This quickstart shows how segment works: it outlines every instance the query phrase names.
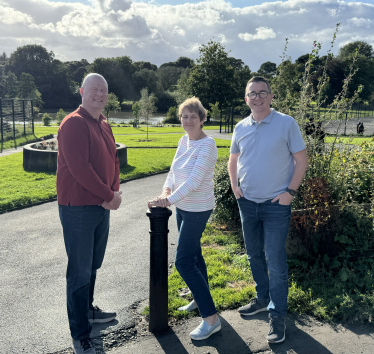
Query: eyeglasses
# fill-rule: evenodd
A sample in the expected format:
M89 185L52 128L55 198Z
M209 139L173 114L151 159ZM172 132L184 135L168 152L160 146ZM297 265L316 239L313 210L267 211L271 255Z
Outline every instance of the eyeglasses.
M254 92L248 93L247 96L250 100L252 100L256 99L257 95L262 99L266 98L268 96L269 92L267 91L262 91L258 93Z

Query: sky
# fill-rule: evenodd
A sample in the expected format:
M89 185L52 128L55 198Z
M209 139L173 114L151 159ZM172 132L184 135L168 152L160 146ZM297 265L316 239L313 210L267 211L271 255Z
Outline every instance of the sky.
M65 61L86 59L90 62L99 57L114 57L127 55L134 61L148 61L159 66L166 62L174 61L183 55L194 59L199 58L199 47L212 39L221 43L230 54L229 55L242 60L253 71L257 71L262 63L269 61L279 64L284 51L285 38L289 38L286 55L295 60L300 56L310 52L315 40L322 43L321 55L327 54L337 23L341 23L332 52L337 54L340 47L352 41L363 40L374 46L374 0L357 1L335 0L289 0L285 1L213 0L198 1L164 0L141 1L137 0L0 0L0 53L5 51L8 56L20 46L28 44L39 44L54 52L56 58Z

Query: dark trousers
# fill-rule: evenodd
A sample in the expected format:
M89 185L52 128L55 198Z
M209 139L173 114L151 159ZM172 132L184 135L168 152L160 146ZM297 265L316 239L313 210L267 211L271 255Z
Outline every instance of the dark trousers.
M266 302L270 301L268 308L271 316L285 317L287 310L288 282L288 271L286 251L285 245L291 216L291 205L281 205L278 201L273 203L269 200L262 203L256 203L242 197L237 200L239 207L245 244L249 262L252 273L256 286L257 298Z
M209 289L207 270L201 249L200 240L205 229L208 220L211 214L212 210L200 212L192 212L186 211L176 208L176 216L179 233L178 243L175 260L175 266L181 276L191 291L194 299L198 306L202 319L213 315L217 312Z
M68 262L66 276L67 286L66 290L67 300L67 309L70 329L72 338L78 340L88 337L91 331L92 327L88 319L89 308L92 307L95 282L96 278L96 272L101 266L103 261L108 238L110 212L100 206L67 206L59 205L59 214L63 230L65 246L68 258Z

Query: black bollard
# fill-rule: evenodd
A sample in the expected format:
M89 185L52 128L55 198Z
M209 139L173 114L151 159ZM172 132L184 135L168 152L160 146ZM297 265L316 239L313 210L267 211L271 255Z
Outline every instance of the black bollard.
M171 209L158 207L153 207L148 209L146 214L150 220L150 281L149 304L149 330L151 332L164 330L168 328L168 231L168 220L172 213Z

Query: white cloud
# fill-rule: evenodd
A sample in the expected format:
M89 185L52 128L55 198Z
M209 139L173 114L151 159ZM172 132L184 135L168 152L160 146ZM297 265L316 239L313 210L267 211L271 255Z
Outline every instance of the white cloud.
M265 40L270 38L274 38L277 36L276 35L273 29L266 27L258 27L260 28L256 28L256 34L243 33L239 33L238 36L241 39L245 41L260 40Z
M84 58L92 62L95 58L128 55L135 61L141 60L149 61L158 65L175 60L180 56L188 56L194 59L199 55L199 46L213 39L224 44L231 56L241 59L255 72L264 61L279 63L283 50L285 38L289 38L288 53L294 59L309 52L314 40L323 43L322 52L325 52L330 44L337 22L341 23L334 51L348 42L359 39L374 44L374 39L367 29L372 29L374 18L374 6L369 4L339 0L296 0L280 1L234 9L228 0L208 0L193 4L187 2L181 5L159 5L155 2L133 2L129 0L90 0L90 6L79 3L52 2L48 0L0 0L0 52L5 51L8 55L20 45L38 43L53 51L59 60L79 60Z
M5 7L0 5L0 23L2 23L8 25L13 25L19 23L31 23L32 21L32 17L27 14L21 12L9 7Z
M359 18L355 17L350 19L346 22L350 25L354 27L361 27L370 28L373 22L373 20L365 18Z

